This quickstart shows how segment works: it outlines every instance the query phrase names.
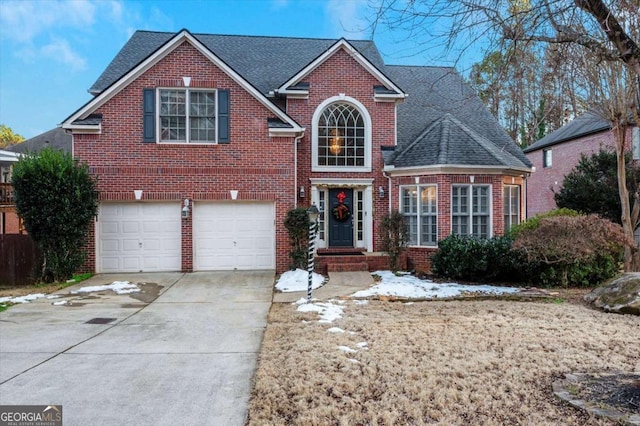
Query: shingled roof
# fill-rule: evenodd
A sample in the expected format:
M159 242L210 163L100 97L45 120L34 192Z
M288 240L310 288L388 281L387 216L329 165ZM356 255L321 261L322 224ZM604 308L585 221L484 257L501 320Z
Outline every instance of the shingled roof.
M72 153L72 136L63 129L58 127L31 138L20 143L8 146L6 150L18 153L37 153L46 148L61 150L68 153Z
M450 114L446 113L434 122L410 144L403 147L394 158L393 163L394 167L418 167L428 165L468 165L493 167L494 166L503 167L507 166L523 168L525 164L506 150L501 148L465 125Z
M264 95L277 88L336 43L337 39L322 39L252 36L197 34L192 35L219 58L241 75ZM175 36L175 33L142 31L137 30L89 90L94 95L99 94ZM380 71L384 72L384 63L373 41L347 40L351 45Z
M531 163L494 118L473 91L453 68L445 67L402 66L386 66L388 76L401 87L411 88L408 98L398 106L398 126L397 145L394 156L385 154L386 164L398 167L410 167L440 165L481 165L525 169L531 167Z
M347 40L349 44L368 60L379 72L399 87L410 89L409 97L397 107L397 147L383 149L384 164L400 167L415 167L437 165L480 165L522 169L531 168L531 163L506 133L462 78L452 67L386 66L372 40ZM196 39L265 96L276 90L333 46L339 40L278 37L193 34ZM137 31L126 44L89 90L93 95L99 95L173 38L177 33ZM375 87L376 93L385 93L385 87ZM446 146L448 155L440 156ZM443 140L445 129L449 139Z
M558 144L564 142L604 131L611 129L611 123L595 114L588 112L574 119L570 122L556 130L552 132L523 150L527 153Z

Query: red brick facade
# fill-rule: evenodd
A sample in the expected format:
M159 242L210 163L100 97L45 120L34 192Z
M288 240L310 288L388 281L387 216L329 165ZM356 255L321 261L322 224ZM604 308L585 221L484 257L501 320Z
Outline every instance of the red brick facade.
M439 174L435 175L422 175L398 177L392 181L392 207L395 211L400 208L400 186L435 185L437 190L437 240L447 237L452 232L451 219L452 212L451 208L452 204L451 191L452 185L490 185L492 194L491 207L492 228L491 235L503 235L505 230L504 217L504 210L503 189L505 185L512 185L520 187L520 191L522 195L525 179L521 176L514 176L479 174L475 175L451 174ZM425 247L409 246L407 260L409 269L426 272L431 270L431 258L436 251L437 247ZM520 209L520 220L524 220L524 197L521 196Z
M274 111L258 100L247 87L240 84L188 42L184 42L110 97L92 112L102 116L100 133L74 132L74 156L89 164L90 170L97 178L101 202L141 202L160 201L181 204L186 198L195 204L205 201L232 201L231 191L238 191L234 202L267 201L275 204L275 269L283 273L289 266L289 240L283 221L287 211L299 204L302 208L309 205L315 182L323 179L322 188L340 188L356 181L359 188L368 193L367 219L372 226L365 234L368 252L379 252L382 238L377 231L381 218L391 210L400 208L400 185L437 184L438 238L445 238L451 231L451 186L457 184L491 185L491 235L503 234L503 191L504 184L524 186L524 177L477 173L393 175L389 178L385 175L381 147L395 145L396 102L392 100L386 102L375 99L374 88L381 81L351 56L347 49L340 49L301 79L310 86L308 98L288 98L285 112L305 130L303 138L270 136L267 120L274 117ZM190 87L224 89L230 92L230 142L215 144L160 144L143 142L143 89L163 87L182 87L184 76L191 77ZM371 171L312 171L313 116L321 104L334 97L354 100L371 119ZM194 270L194 241L192 216L181 219L181 270ZM434 247L410 247L406 259L407 266L428 272ZM92 229L88 250L87 270L96 270L96 236ZM368 267L381 268L386 261L384 256L378 256ZM134 190L143 190L142 200L135 201ZM300 197L300 187L304 188L307 197ZM336 268L328 263L322 268ZM346 258L343 263L355 262Z
M579 162L581 154L589 155L598 151L604 147L615 147L612 131L604 131L557 144L541 149L526 153L526 155L536 169L527 180L527 207L526 216L531 217L557 208L554 198L554 191L559 191L563 184L564 178ZM551 150L552 162L551 167L544 167L543 160L544 153L547 149Z
M393 146L395 139L394 119L395 115L395 102L374 102L373 86L380 82L343 50L339 51L316 69L304 80L310 82L309 99L288 99L287 106L287 113L308 130L298 147L298 183L310 194L310 179L315 178L356 179L373 179L372 188L387 187L387 180L383 175L383 161L380 146ZM312 138L312 117L319 105L327 99L341 94L357 100L366 108L373 124L371 142L371 172L312 172L311 156ZM388 213L387 199L380 199L376 194L373 198L373 227L376 228L382 216ZM381 240L374 234L373 249L377 251Z
M203 200L231 200L230 190L238 190L237 201L274 201L276 209L276 269L282 271L288 268L288 240L282 221L287 211L293 207L294 175L294 138L270 138L266 120L274 115L246 91L189 44L185 42L104 104L96 112L102 114L102 131L100 135L74 134L74 155L89 164L91 172L97 175L101 201L134 201L134 190L143 189L143 201L169 201L180 203L186 198L196 203ZM192 76L191 86L229 89L232 108L230 119L230 144L208 145L142 143L142 89L171 86L182 87L182 76ZM182 220L182 269L189 272L193 269L192 217ZM88 248L88 267L95 265L95 238L91 238Z

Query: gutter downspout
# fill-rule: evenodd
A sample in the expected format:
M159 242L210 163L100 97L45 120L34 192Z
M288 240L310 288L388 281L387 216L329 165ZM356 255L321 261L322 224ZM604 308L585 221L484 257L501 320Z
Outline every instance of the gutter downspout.
M304 132L301 132L300 136L294 137L294 189L293 193L294 199L294 208L297 208L298 190L297 155L297 146L300 141L304 136Z
M386 173L388 172L383 171L383 176L388 179L388 191L387 189L388 197L388 213L391 214L392 212L392 199L391 188L392 190L391 177Z

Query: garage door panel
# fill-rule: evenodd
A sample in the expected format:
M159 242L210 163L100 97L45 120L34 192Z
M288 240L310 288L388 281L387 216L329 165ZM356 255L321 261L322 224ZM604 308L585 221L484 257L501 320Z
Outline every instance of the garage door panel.
M118 240L105 240L103 239L100 244L101 250L103 253L114 252L118 252L119 250L119 244Z
M272 203L245 203L241 202L223 203L195 203L193 215L194 227L194 268L200 270L243 269L269 269L275 267L275 248L274 207Z
M136 271L140 270L140 259L137 257L125 257L123 258L122 259L121 268L118 268L126 271Z
M271 250L273 243L272 239L268 237L262 237L260 238L256 238L255 241L255 247L257 250L264 251L271 251Z
M180 203L104 203L100 205L100 211L98 231L98 237L97 270L101 272L173 271L181 269L181 232Z
M122 221L122 225L121 232L127 234L139 234L140 230L140 223L137 221L135 221L128 220L123 222Z
M106 221L101 223L101 232L104 236L105 235L112 233L118 233L119 227L117 222L110 222L112 221L106 222Z
M138 252L140 249L140 240L136 239L122 239L121 241L120 239L121 245L121 250L125 252Z

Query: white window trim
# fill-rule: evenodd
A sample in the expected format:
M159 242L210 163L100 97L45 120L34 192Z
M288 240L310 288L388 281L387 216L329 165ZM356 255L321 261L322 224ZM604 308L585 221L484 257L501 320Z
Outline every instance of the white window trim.
M373 252L373 186L370 182L373 180L354 180L346 179L343 183L345 187L353 188L354 191L358 190L363 191L364 221L363 226L363 240L357 240L356 230L354 225L354 247L365 248L367 252ZM324 183L323 185L322 179L314 179L315 183L312 180L311 193L311 202L319 206L319 192L326 190L332 187L340 187L339 181L335 179L329 179L330 184ZM317 248L327 248L328 245L327 240L322 240L317 237ZM328 236L328 230L327 226L328 222L325 217L325 236ZM361 183L355 186L354 183Z
M553 152L552 148L545 148L547 149L543 149L543 155L542 164L543 168L551 168L553 165ZM547 152L549 155L549 161L547 161Z
M516 188L518 192L518 203L517 208L518 224L511 224L511 227L508 228L507 227L507 223L505 220L504 227L505 234L510 228L516 225L521 223L522 219L522 187L519 185L505 184L503 187L503 217L504 215L504 209L507 205L507 200L504 196L504 189L509 188L509 192L515 188ZM510 197L511 198L509 193L509 206L512 206Z
M488 187L489 191L488 196L488 210L489 214L488 229L488 234L487 239L493 238L493 222L494 218L493 205L493 184L452 184L450 188L457 187L467 187L470 189L468 194L469 200L469 232L465 236L473 236L473 190L472 192L473 187ZM453 234L453 189L450 192L450 233Z
M371 164L372 148L372 123L370 115L365 106L354 98L341 94L327 99L320 104L316 109L313 115L312 122L312 142L311 146L312 154L312 171L319 172L372 172ZM364 158L365 162L364 166L353 166L349 167L339 166L318 166L318 123L321 115L327 106L333 103L339 103L348 103L357 108L362 115L365 122L365 151Z
M218 144L218 133L219 129L218 116L219 107L218 102L218 90L214 88L201 88L179 87L158 87L156 90L155 120L156 124L156 143L160 144L175 145L213 145ZM186 131L189 135L188 140L182 141L161 141L161 127L160 111L161 101L160 92L164 90L180 90L186 92L186 110L189 111L190 99L190 92L196 91L199 92L215 92L215 133L214 131L215 140L208 142L201 142L203 141L193 142L190 141L190 115L186 114Z
M435 188L436 194L436 226L438 223L439 216L438 205L438 184L413 184L411 185L401 185L399 188L399 201L400 211L402 214L402 194L404 188L415 188L418 190L421 188L426 188L431 187ZM417 216L418 220L417 227L417 239L420 244L412 244L408 247L425 247L429 248L438 247L438 242L439 238L438 231L438 225L436 228L436 239L435 244L421 244L420 237L420 227L421 217L420 206L418 203L417 210ZM419 203L419 196L416 201Z

